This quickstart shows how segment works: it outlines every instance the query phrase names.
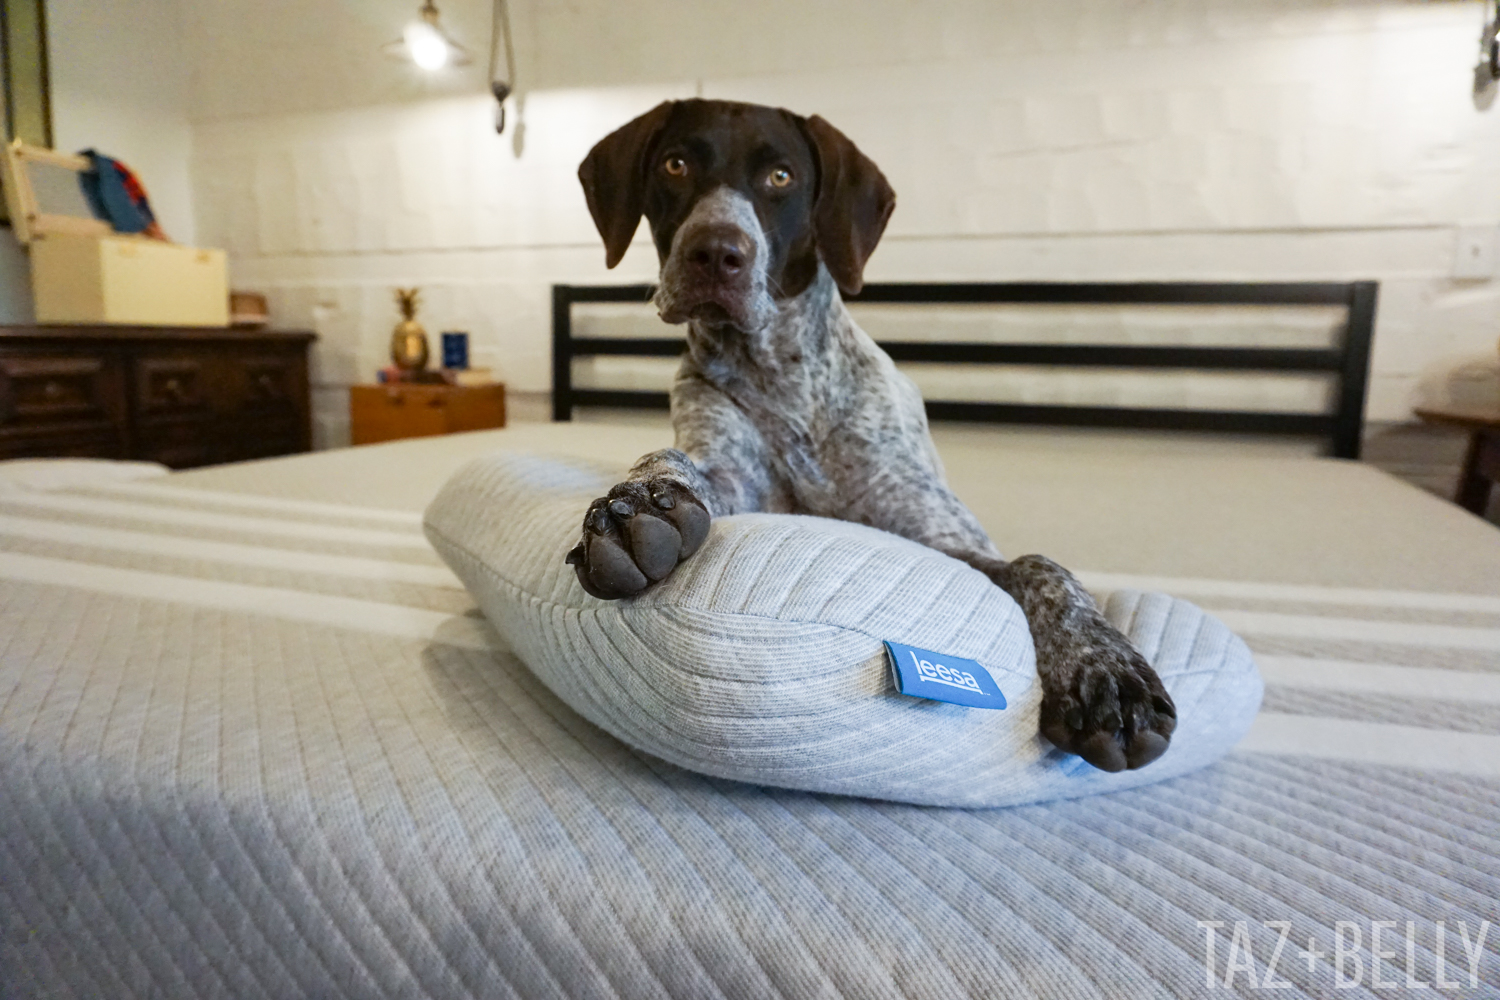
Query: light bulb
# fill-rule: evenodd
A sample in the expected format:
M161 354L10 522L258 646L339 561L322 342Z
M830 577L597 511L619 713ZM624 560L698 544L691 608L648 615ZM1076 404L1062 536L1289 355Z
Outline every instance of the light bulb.
M435 71L445 66L450 60L450 45L436 27L426 21L418 20L408 25L403 32L403 39L413 62L420 68L427 71Z

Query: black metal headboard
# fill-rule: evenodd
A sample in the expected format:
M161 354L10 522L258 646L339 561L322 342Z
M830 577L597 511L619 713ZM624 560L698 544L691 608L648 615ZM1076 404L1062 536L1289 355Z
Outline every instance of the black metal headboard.
M1281 372L1327 372L1337 375L1336 407L1330 414L998 403L927 400L930 419L1297 435L1324 438L1335 457L1358 458L1378 288L1376 281L1346 283L871 283L848 302L919 304L1005 304L1341 306L1347 310L1341 345L1330 348L1279 348L883 341L879 344L896 361L990 364ZM575 303L646 303L654 289L647 285L605 286L554 285L553 290L553 420L569 420L575 405L667 409L668 393L630 390L573 389L571 382L571 359L586 356L677 356L685 347L683 338L579 338L572 335L571 307Z

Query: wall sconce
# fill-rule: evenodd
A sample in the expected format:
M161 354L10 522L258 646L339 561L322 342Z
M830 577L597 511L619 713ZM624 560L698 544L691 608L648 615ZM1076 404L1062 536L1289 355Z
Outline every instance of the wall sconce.
M413 63L425 71L434 72L449 66L465 66L472 63L472 55L469 50L453 39L442 26L439 13L434 0L424 0L417 19L406 26L401 38L381 47L387 55ZM514 54L506 0L494 0L489 68L489 86L497 102L496 132L503 132L505 124L504 102L514 89Z

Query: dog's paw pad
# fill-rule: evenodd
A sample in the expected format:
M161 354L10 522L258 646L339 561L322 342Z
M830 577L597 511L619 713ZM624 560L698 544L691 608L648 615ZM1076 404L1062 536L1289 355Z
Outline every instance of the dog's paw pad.
M591 577L601 589L626 594L637 592L647 586L647 578L615 537L597 536L590 540L587 549L587 563Z
M1128 765L1131 769L1140 768L1158 759L1169 747L1170 737L1146 728L1135 733L1126 749Z
M1095 767L1108 772L1117 772L1127 769L1127 757L1115 732L1100 730L1078 744L1077 754Z
M677 504L668 514L679 532L682 550L681 558L685 558L693 554L707 537L711 521L710 514L700 505L695 503Z
M683 540L677 529L669 522L650 513L642 512L631 516L625 524L625 530L636 565L643 574L652 581L663 579L677 564L682 548Z
M566 557L586 592L602 599L616 599L636 595L650 584L666 577L678 563L696 551L707 535L711 517L697 497L677 480L659 479L621 483L591 504L584 518L583 539Z
M1108 772L1142 768L1164 755L1176 725L1175 706L1154 671L1121 634L1101 618L1094 627L1048 650L1053 660L1045 668L1052 680L1045 694L1041 714L1041 734L1060 749L1076 754L1095 767Z

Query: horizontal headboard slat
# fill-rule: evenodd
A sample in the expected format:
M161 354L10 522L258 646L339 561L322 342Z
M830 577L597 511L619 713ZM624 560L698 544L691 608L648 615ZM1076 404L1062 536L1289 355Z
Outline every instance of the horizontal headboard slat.
M874 283L845 301L861 303L949 305L962 304L1337 306L1346 309L1343 335L1337 348L1283 348L902 341L879 342L894 360L911 362L1274 372L1330 372L1338 377L1335 411L1325 414L1069 405L1044 405L928 400L929 418L989 422L1285 434L1322 437L1336 457L1358 458L1378 288L1374 281L1345 283ZM574 389L571 384L571 359L588 356L672 357L686 349L683 338L572 337L571 306L576 303L649 303L654 287L649 285L590 286L553 286L553 408L555 420L569 420L574 406L666 409L668 393L631 390Z

